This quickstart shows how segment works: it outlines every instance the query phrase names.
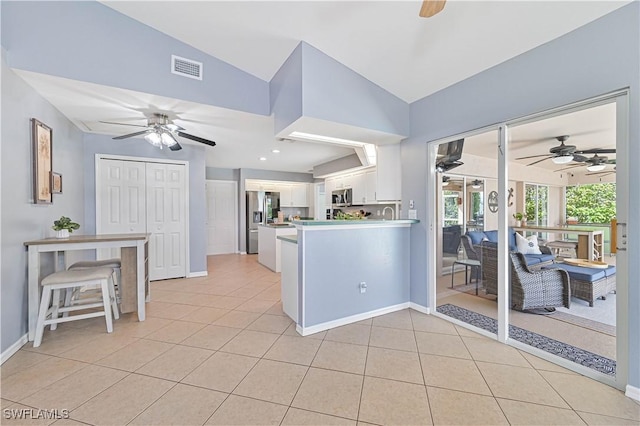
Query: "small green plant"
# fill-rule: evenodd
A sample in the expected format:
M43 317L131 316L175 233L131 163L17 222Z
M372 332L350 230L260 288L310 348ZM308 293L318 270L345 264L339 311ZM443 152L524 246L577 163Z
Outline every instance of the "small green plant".
M519 212L513 214L514 219L520 221L524 220L526 217L523 213Z
M75 230L79 229L80 225L78 223L71 221L70 217L61 216L60 220L55 220L52 229L56 231L58 231L66 229L71 233Z

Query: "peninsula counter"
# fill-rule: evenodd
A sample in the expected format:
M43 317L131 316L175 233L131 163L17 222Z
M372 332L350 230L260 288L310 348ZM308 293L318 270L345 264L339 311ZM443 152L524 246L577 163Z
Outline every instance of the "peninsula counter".
M409 307L409 290L410 227L418 220L392 220L388 221L366 220L334 221L293 221L297 231L297 237L278 236L282 246L282 293L283 309L296 323L296 331L303 336Z

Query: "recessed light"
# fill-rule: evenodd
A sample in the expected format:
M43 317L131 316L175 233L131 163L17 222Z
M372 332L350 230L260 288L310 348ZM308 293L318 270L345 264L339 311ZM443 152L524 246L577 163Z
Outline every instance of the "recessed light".
M260 157L259 160L262 161L266 161L267 160L266 157Z
M270 152L275 153L280 153L280 150L278 149L274 149Z

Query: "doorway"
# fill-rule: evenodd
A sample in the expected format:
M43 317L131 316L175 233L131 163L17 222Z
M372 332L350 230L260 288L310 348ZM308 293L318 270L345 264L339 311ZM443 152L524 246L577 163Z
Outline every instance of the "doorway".
M492 335L498 340L623 390L627 375L627 306L623 303L628 287L626 252L620 251L612 257L616 245L608 236L612 230L608 218L600 223L589 223L580 216L577 226L572 223L570 199L572 188L611 183L615 186L615 218L625 223L628 216L626 165L615 160L623 158L627 149L627 93L620 92L502 124L499 129L454 136L431 144L436 145L465 137L463 164L483 164L485 170L496 169L495 176L485 175L485 191L488 205L493 205L497 212L494 222L487 208L484 213L484 233L496 230L495 257L493 276L487 277L486 258L481 259L483 271L479 294L487 298L488 278L495 280L497 292L492 296L494 309L483 312L480 308L458 305L490 319L495 331L485 330L484 334ZM593 300L593 306L574 290L570 307L550 306L546 316L513 307L514 272L510 246L512 233L551 248L554 241L566 241L569 246L579 230L593 233L600 227L604 227L602 248L593 246L593 253L605 254L600 260L615 266L615 287L609 286L606 292ZM603 322L601 326L594 319L596 310L606 303L613 312L614 324ZM442 314L440 307L446 300L439 290L431 291L436 301L432 308L437 315L461 324L466 321ZM562 143L556 136L571 136L568 149L573 154L571 160L552 161L565 152L554 148ZM448 174L471 179L478 171L460 167ZM563 254L554 249L550 269L562 269ZM442 173L436 173L430 178L435 194L441 194ZM445 270L441 269L431 280L431 289L440 289L438 282ZM434 246L430 253L439 253L440 235L433 239ZM430 147L429 162L436 160L436 147ZM580 319L571 320L567 315L578 317L579 310L588 312ZM477 329L482 327L477 321L463 326ZM486 152L496 153L493 158L478 159ZM515 224L519 212L524 216L522 223ZM579 357L563 356L568 352L581 353ZM600 119L610 116L610 123L605 126ZM532 134L545 129L549 134ZM434 221L434 229L438 231L439 222ZM561 227L559 232L548 228ZM488 222L494 223L495 227L488 227ZM578 249L570 256L577 257ZM548 343L539 346L539 340ZM582 124L582 128L570 127ZM431 217L437 218L435 210Z
M187 187L188 165L184 162L168 162L124 157L104 156L97 155L96 164L96 233L108 234L149 233L149 280L156 280L185 277L187 273L188 245L188 191ZM107 253L99 251L98 258L119 257L119 252L111 250Z
M207 180L206 185L207 209L207 255L213 255L235 253L238 251L238 215L237 211L238 205L237 182L231 181Z

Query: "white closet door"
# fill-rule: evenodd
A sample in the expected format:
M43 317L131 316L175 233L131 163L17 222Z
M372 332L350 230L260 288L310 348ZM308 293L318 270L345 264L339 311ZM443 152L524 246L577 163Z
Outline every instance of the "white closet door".
M146 232L146 216L145 207L146 187L145 164L141 162L101 159L100 168L100 183L97 196L97 211L98 215L97 228L97 233L106 234L141 233ZM120 249L103 249L98 251L98 259L120 257Z
M207 255L235 253L238 233L236 228L237 218L237 191L236 182L230 181L206 181L207 210Z
M185 246L186 242L186 184L185 167L181 165L146 163L146 179L147 193L146 200L147 222L147 230L150 234L149 276L151 280L155 280L182 277L186 276Z

